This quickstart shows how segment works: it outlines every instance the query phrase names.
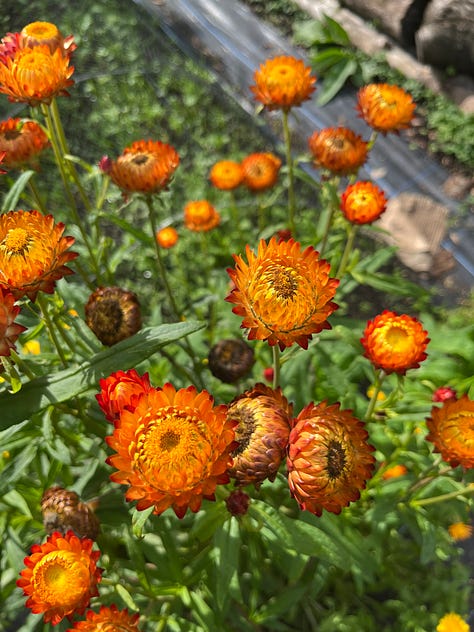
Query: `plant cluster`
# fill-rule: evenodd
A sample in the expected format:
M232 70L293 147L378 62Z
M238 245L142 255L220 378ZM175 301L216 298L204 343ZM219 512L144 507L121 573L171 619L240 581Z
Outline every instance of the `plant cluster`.
M71 37L51 22L34 21L4 35L0 44L0 93L14 105L28 109L28 117L15 112L0 124L2 211L0 215L0 340L2 416L0 420L0 598L6 606L0 630L124 630L128 632L226 630L407 630L413 632L468 630L469 575L460 558L459 542L470 537L474 457L474 327L456 314L441 322L430 307L430 294L405 280L380 271L395 251L375 244L361 251L361 230L374 235L388 199L381 187L356 177L380 134L398 133L410 126L416 106L412 96L397 85L370 83L359 90L353 111L367 123L366 139L341 125L313 132L306 156L313 178L294 159L289 121L297 107L317 94L317 80L303 61L285 55L262 61L249 88L259 106L274 112L281 122L281 144L270 147L253 126L238 149L222 131L180 151L179 112L171 112L158 139L150 122L183 99L169 87L144 129L126 132L128 110L100 98L85 127L89 139L102 130L90 122L111 115L123 145L110 153L111 135L94 161L71 149L79 134L72 116L81 47L87 52L86 30ZM387 308L354 315L349 302L369 285L404 301L410 310ZM183 90L190 109L198 92L195 84ZM126 102L137 121L140 99Z

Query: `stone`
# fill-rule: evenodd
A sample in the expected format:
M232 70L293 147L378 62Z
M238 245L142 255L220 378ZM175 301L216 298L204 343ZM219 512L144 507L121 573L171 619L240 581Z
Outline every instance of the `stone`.
M412 0L341 0L343 5L368 20L374 21L378 29L383 31L398 41L412 46L414 42L414 34L421 19L422 10L427 0L423 2Z

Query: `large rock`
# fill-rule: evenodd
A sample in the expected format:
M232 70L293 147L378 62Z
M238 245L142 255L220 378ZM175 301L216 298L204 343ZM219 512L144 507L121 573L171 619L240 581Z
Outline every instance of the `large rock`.
M424 14L421 26L415 36L417 56L419 60L425 63L442 68L453 67L459 72L474 76L474 0L431 0Z

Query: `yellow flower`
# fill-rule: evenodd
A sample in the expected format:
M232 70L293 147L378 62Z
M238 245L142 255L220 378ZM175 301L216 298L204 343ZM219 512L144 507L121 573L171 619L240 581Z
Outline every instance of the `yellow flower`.
M214 164L210 172L209 178L212 184L217 188L223 190L232 190L238 187L242 183L243 177L243 170L240 163L230 160L223 160Z
M379 218L381 214L385 211L387 202L384 192L376 185L371 182L361 182L363 181L347 186L341 197L341 209L347 220L355 224L367 224L372 222Z
M277 109L288 110L292 107L300 106L302 102L310 98L315 89L316 78L311 75L311 68L305 65L303 61L290 56L278 56L264 62L254 74L255 85L250 87L257 101L261 102L267 109L272 110Z
M43 150L49 146L49 141L47 136L39 124L34 121L23 121L18 118L11 118L0 123L0 152L5 150L6 154L4 164L12 168L27 166L34 168L39 168L38 157Z
M473 532L473 527L469 524L461 522L451 524L448 528L448 531L451 537L455 541L459 541L464 540L470 538Z
M89 604L91 598L98 595L97 585L101 579L101 569L97 568L96 563L100 555L99 551L92 551L93 541L86 538L80 539L70 530L64 537L58 532L53 533L43 545L33 545L30 556L25 559L26 568L21 571L17 584L28 597L26 605L35 614L44 613L44 622L56 625L65 617L75 613L82 614Z
M75 630L82 632L139 632L138 623L139 613L129 614L127 609L119 611L113 603L110 607L104 606L100 607L99 613L95 613L90 609L87 613L85 621L76 621L73 626L66 632L72 632Z
M59 48L63 55L69 55L77 48L72 35L64 38L58 28L53 24L48 22L36 21L25 26L21 31L19 40L21 47L32 47L40 45L47 45L52 53Z
M136 293L117 287L101 287L94 291L90 296L85 307L85 317L86 323L102 343L107 346L113 345L120 341L132 336L140 330L142 323L140 306Z
M453 467L460 465L468 470L474 468L474 402L466 394L458 399L446 400L441 407L434 406L431 411L431 416L427 421L428 434L426 439L434 444L434 451L440 453L443 459Z
M33 339L28 341L23 345L22 350L24 354L38 355L41 353L41 349L40 342L37 340Z
M398 133L399 130L409 127L414 114L415 105L410 94L406 93L403 89L397 86L384 84L370 84L360 89L358 93L358 101L357 108L361 117L364 119L367 124L375 130L384 134L391 132Z
M313 157L315 167L325 169L336 175L348 175L354 173L366 162L368 155L368 142L364 141L361 137L351 130L344 127L338 127L336 128L326 128L320 131L314 132L309 139L309 147Z
M249 328L248 339L267 340L270 345L279 344L281 350L295 343L306 349L312 335L330 327L327 318L337 309L337 305L332 302L339 282L329 277L330 267L328 262L319 259L319 255L311 246L302 251L300 244L292 239L278 242L273 236L268 244L261 239L256 255L247 245L246 252L248 263L239 255L233 255L236 265L235 269L228 269L228 273L235 286L226 300L237 305L233 309L234 313L243 317L242 328Z
M38 210L27 211L17 210L0 215L0 287L10 290L17 299L27 295L33 302L39 290L48 293L53 293L55 281L73 272L65 264L77 257L77 252L66 252L74 242L74 238L69 236L62 236L65 228L63 223L55 223L52 215L43 216Z
M243 181L247 188L254 192L263 191L273 186L277 181L281 165L281 161L278 157L271 153L255 153L251 154L242 160Z
M184 222L187 229L196 232L208 232L220 224L220 215L216 209L206 200L200 200L187 203L184 209Z
M189 507L193 512L199 511L203 497L213 501L216 485L229 482L228 468L232 465L231 451L235 448L233 422L226 418L227 406L214 406L213 399L207 391L198 392L194 386L177 390L169 383L160 388L153 389L139 397L138 402L132 409L124 408L115 424L113 435L107 438L107 443L116 453L106 460L119 471L111 475L111 481L129 486L126 496L127 501L137 501L137 510L143 510L154 506L154 514L160 514L171 506L180 519Z
M470 632L470 628L468 624L463 620L461 616L455 613L448 613L441 618L436 628L436 632Z

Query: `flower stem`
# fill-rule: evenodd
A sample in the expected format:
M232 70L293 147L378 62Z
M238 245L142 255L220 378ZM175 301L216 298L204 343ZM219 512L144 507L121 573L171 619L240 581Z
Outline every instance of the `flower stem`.
M283 129L286 154L286 158L288 173L288 227L293 235L295 232L295 222L294 218L295 214L295 204L294 181L294 167L291 149L291 140L289 124L289 111L284 109L283 112Z
M272 348L273 360L273 368L274 372L273 377L273 389L275 389L279 386L280 380L281 359L279 347L276 343Z
M355 224L351 224L348 229L348 235L344 251L342 256L340 262L338 270L335 277L340 279L343 275L346 269L348 259L353 247L354 242L357 231L358 226Z
M371 421L375 408L379 393L381 389L382 384L386 376L385 372L381 369L375 376L373 385L374 391L370 400L365 416L365 421Z
M50 315L49 310L49 306L47 300L39 293L36 300L40 308L43 321L48 331L49 336L55 348L62 363L66 367L67 365L67 359L58 336L56 330L54 323Z
M336 209L339 207L339 199L337 191L339 180L339 178L335 178L328 180L323 190L328 198L328 206L329 206L326 224L324 230L320 245L318 248L320 256L322 257L325 251L329 235L332 225Z
M419 507L433 504L457 498L462 496L466 496L474 494L474 483L471 483L464 489L451 492L432 497L412 500L409 504Z

